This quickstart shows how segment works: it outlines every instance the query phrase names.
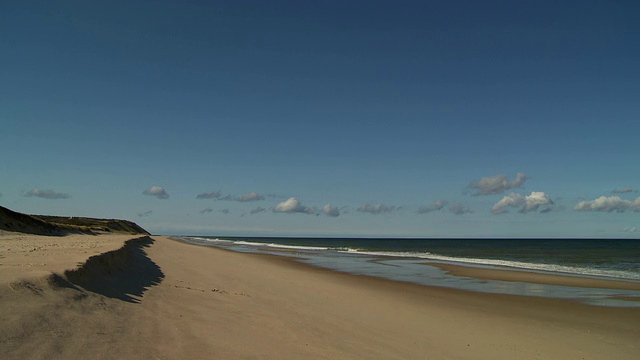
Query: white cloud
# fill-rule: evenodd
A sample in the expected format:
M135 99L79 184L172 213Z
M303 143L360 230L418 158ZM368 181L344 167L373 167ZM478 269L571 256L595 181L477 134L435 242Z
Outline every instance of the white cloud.
M424 206L420 207L417 211L418 214L424 214L429 213L435 211L439 211L443 209L447 204L448 202L445 200L440 199L436 201L432 204L428 206Z
M524 204L525 201L523 196L515 193L512 193L506 196L505 196L494 205L492 209L492 213L498 214L508 212L504 209L507 207L518 207Z
M366 203L355 209L358 211L364 213L376 214L387 213L394 211L397 207L378 203L379 204L371 205L367 203Z
M449 207L449 211L456 215L462 215L468 213L472 213L473 211L465 207L460 203L455 203Z
M159 199L168 199L169 197L168 193L167 193L163 187L157 186L152 186L152 187L144 191L143 192L144 195L154 196Z
M276 213L297 213L314 214L317 212L316 209L307 207L302 205L295 197L292 197L280 203L275 206L272 211Z
M495 214L499 214L507 212L506 208L509 207L520 208L519 213L526 213L538 211L542 213L546 213L552 210L552 207L556 204L543 192L531 192L531 195L524 196L514 193L505 196L493 206L492 211Z
M245 194L237 198L237 201L243 202L256 201L262 200L266 197L255 192L251 192L246 194Z
M490 195L503 193L504 191L522 186L527 179L526 175L523 173L517 173L516 177L513 181L509 181L506 175L498 175L490 177L485 177L470 183L469 187L478 191L473 195Z
M30 191L25 194L26 197L37 197L47 199L62 199L71 198L71 195L64 193L58 193L52 190L41 190L37 188L34 188L34 189Z
M552 206L556 204L543 192L531 192L531 194L525 197L525 206L519 211L525 213L541 210L539 211L545 213L550 211Z
M581 201L573 208L577 211L584 211L617 212L621 213L627 210L638 212L640 209L640 197L639 197L632 201L622 199L617 196L605 197L607 196L601 196L595 200Z
M626 227L622 230L625 232L633 233L638 231L638 229L634 226L630 227Z
M340 210L336 207L335 207L330 204L326 204L322 209L322 212L326 215L332 217L338 217L340 214Z
M216 192L204 193L199 194L195 197L198 199L217 199L221 197L221 195L220 191L214 191Z

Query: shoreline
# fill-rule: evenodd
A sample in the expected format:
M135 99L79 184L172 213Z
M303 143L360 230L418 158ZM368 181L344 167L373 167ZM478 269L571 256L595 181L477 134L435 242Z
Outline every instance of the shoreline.
M230 246L225 243L217 244L194 242L188 237L173 236L174 240L195 246L212 247L240 253L253 253L268 256L285 257L307 265L362 276L370 276L425 286L464 290L472 292L540 297L573 301L599 306L614 307L640 307L640 283L630 280L535 270L494 266L479 266L473 263L443 261L406 257L381 256L373 254L356 254L352 256L344 256L339 253L334 254L302 248L287 248L256 246Z
M640 281L634 281L630 280L554 272L548 272L526 269L491 266L482 267L474 264L461 262L454 264L450 262L441 262L437 260L418 259L414 259L422 265L439 268L451 276L460 277L467 277L480 280L491 280L546 285L551 285L582 288L623 290L640 291ZM311 262L307 263L302 261L305 255L314 255L301 250L260 247L255 249L263 252L246 252L238 251L228 248L211 245L199 245L184 240L177 236L166 236L171 240L194 246L219 249L225 251L247 254L263 255L269 257L284 258L311 267L359 276L370 276L376 278L381 278L373 275L361 275L320 266ZM430 286L439 287L436 285L428 285L392 279L386 279L392 281L405 282L422 286ZM389 257L377 258L373 255L372 259L380 259L389 260L395 258ZM289 255L298 255L302 257L293 257ZM408 258L399 258L403 261ZM477 292L472 290L465 291Z
M625 283L634 284L640 284L640 273L617 266L617 262L602 266L594 266L588 262L583 265L570 261L563 263L561 258L548 262L529 262L518 257L505 257L469 258L459 255L445 255L449 250L443 249L441 254L436 248L431 249L429 244L425 244L421 251L413 248L407 252L387 250L379 250L380 244L372 243L371 248L367 245L358 241L370 239L349 239L352 243L336 243L342 239L336 238L321 239L322 243L313 243L314 238L293 238L293 243L282 237L279 242L270 243L261 241L268 238L257 237L253 238L231 237L215 238L211 236L204 237L192 236L174 236L174 238L191 243L206 246L212 246L244 252L262 252L289 255L308 254L311 259L315 257L322 258L327 256L339 258L347 255L368 257L376 262L387 264L403 261L417 263L421 261L428 265L430 263L472 268L540 274L608 281L616 281L621 283L612 287L604 284L605 288L618 289L625 289ZM384 247L392 246L389 241L400 241L400 249L408 245L401 239L380 239L385 241ZM557 239L564 241L578 240L584 242L592 239ZM624 249L627 244L618 244L616 250ZM598 261L596 253L590 255L593 261ZM524 239L528 241L546 240L544 239ZM581 250L594 251L585 244L586 248ZM456 243L451 248L460 247ZM628 250L637 251L636 247ZM626 259L619 259L624 264ZM505 251L509 251L509 247L505 247ZM418 239L430 241L433 239ZM635 285L629 285L635 290ZM453 239L462 241L467 239ZM545 283L539 279L538 283ZM604 239L593 239L599 241ZM441 246L436 243L436 247Z
M434 267L442 270L447 274L457 277L467 277L479 280L489 280L569 287L578 288L623 290L640 291L640 282L611 279L585 277L578 275L555 273L543 273L522 269L507 269L474 267L472 263L468 266L432 261L427 262L421 262L421 265ZM429 285L408 281L399 280L372 275L355 273L322 266L309 262L305 262L305 252L285 249L263 249L273 253L244 252L222 247L212 246L205 246L191 243L175 236L163 236L170 240L190 246L208 248L251 257L264 258L306 271L315 271L362 279L400 284L402 286L412 286L434 290L450 291L479 296L502 296L528 299L529 298L572 303L590 307L621 308L617 306L587 304L576 299L512 294L493 293L459 288L434 285ZM282 255L278 253L289 254L297 254L301 257ZM632 299L640 302L640 297ZM636 309L640 312L640 308Z
M82 283L68 277L55 284L37 283L13 290L6 286L0 287L0 349L9 359L36 358L93 358L114 359L128 356L165 359L184 358L242 358L289 359L312 358L400 359L449 358L526 359L548 358L633 359L640 357L640 309L593 306L566 300L483 293L427 286L334 271L298 262L294 258L264 254L242 253L214 247L208 248L163 236L151 236L148 240L126 250L120 248L114 261L101 261L107 252L97 258ZM111 293L91 286L110 286ZM124 295L112 292L115 285Z

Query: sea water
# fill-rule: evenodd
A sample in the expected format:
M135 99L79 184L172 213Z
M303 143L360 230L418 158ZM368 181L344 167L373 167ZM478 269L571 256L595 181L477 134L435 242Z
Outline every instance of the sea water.
M438 268L428 264L444 263L494 269L507 269L603 279L640 282L640 239L425 239L337 238L213 237L178 237L183 241L198 245L219 247L242 252L263 253L293 257L302 262L338 271L427 285L493 293L572 299L596 305L635 307L640 307L640 291L627 290L593 289L508 281L502 281L453 276Z

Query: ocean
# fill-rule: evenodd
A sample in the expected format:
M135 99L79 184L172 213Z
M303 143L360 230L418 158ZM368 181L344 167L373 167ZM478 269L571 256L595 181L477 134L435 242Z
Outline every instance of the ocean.
M452 276L439 268L428 264L441 263L495 269L508 269L602 279L630 281L640 283L640 239L403 239L381 238L309 238L245 237L191 237L183 236L178 238L183 241L204 246L213 246L241 252L264 253L275 255L293 257L302 262L338 271L427 285L493 293L572 299L596 305L633 307L640 306L640 291L626 290L591 289L480 279Z

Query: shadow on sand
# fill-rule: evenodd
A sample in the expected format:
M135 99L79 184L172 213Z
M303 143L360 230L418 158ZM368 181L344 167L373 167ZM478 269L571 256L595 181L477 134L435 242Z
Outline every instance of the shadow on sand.
M103 295L107 297L114 298L133 303L139 303L144 292L150 287L158 284L164 279L164 275L159 266L148 257L145 249L155 242L150 236L129 240L122 248L89 258L86 263L77 269L65 271L65 278L70 283L64 284L61 278L57 280L59 286L74 288L78 286L88 291Z

